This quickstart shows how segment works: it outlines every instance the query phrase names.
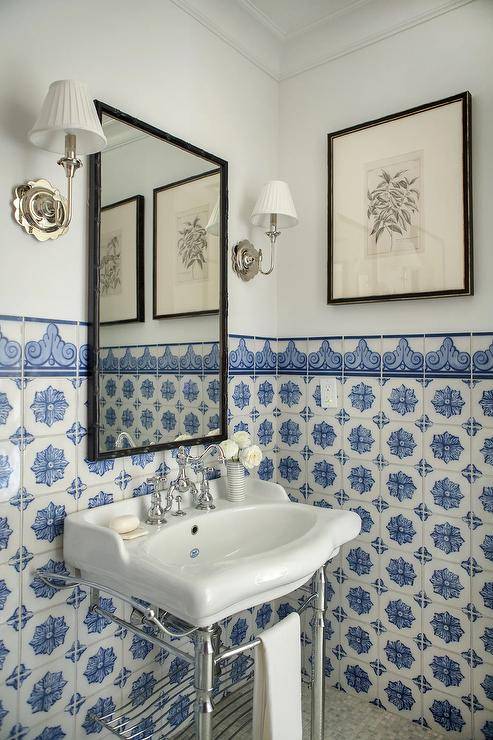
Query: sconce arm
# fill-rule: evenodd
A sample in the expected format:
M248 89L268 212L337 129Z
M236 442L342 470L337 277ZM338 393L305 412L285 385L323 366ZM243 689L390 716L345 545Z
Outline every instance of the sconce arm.
M62 228L67 228L71 222L72 212L72 185L74 174L82 165L81 160L76 157L76 136L72 134L66 134L65 139L65 156L59 159L57 164L61 165L64 169L67 180L67 197L66 201L65 212L60 220L59 213L61 209L58 203L57 216L56 223Z
M274 257L275 255L275 245L277 238L280 234L280 232L277 228L277 214L271 214L271 218L270 229L265 232L270 241L270 268L266 271L262 269L263 255L262 249L259 249L259 272L264 275L268 275L272 273L275 263Z

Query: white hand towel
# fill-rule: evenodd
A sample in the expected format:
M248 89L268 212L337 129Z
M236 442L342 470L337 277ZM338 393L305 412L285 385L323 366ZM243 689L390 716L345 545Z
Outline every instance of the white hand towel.
M261 644L255 648L255 664L253 718L253 740L302 740L301 683L300 619L298 614L293 612L280 622L260 635Z

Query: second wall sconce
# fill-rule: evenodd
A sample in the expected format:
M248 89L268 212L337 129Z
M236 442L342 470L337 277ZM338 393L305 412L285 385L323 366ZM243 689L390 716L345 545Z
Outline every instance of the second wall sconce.
M235 273L244 281L249 281L259 273L266 275L271 274L275 265L274 253L276 241L281 232L280 230L298 225L298 218L288 184L282 181L274 180L264 185L257 200L250 219L253 225L267 228L266 235L270 241L270 264L267 270L262 269L263 261L263 254L261 249L257 250L250 241L244 240L235 245L232 252L232 262Z
M72 80L59 80L50 85L39 116L28 137L32 144L48 151L65 154L57 162L64 168L67 181L67 194L66 198L46 179L32 180L15 188L15 197L13 202L15 219L27 232L39 240L56 239L66 233L70 223L72 212L72 180L77 169L82 166L82 162L77 158L77 154L87 155L99 152L107 143L93 101L89 98L85 83Z

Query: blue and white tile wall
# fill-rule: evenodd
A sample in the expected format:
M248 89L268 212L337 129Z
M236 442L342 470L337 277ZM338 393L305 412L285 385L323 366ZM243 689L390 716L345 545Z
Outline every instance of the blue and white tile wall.
M284 338L230 337L229 420L231 430L249 429L266 453L258 476L283 483L294 501L351 508L361 515L364 529L358 541L344 548L330 567L326 674L330 683L450 736L493 738L493 630L491 620L493 577L493 335L458 335L452 336ZM87 613L87 594L78 589L56 593L31 577L37 567L64 572L61 544L64 516L73 511L144 493L146 476L173 466L172 454L153 454L94 464L87 459L86 383L87 367L86 326L74 323L0 317L0 737L12 738L85 737L99 732L88 710L107 711L166 671L178 675L183 668L145 642L129 636ZM296 603L296 596L237 615L224 624L224 641L235 645L289 612ZM320 377L337 376L340 407L328 411L320 408ZM189 698L178 694L172 714L176 722L189 712ZM310 624L303 624L303 644L310 647ZM239 681L244 675L244 665L234 668ZM114 601L106 606L122 612L122 605Z
M68 513L147 493L146 478L157 472L163 473L174 467L173 453L156 453L94 463L87 456L87 328L83 323L0 316L0 737L11 740L104 737L92 714L109 712L131 696L137 703L163 673L170 675L177 686L185 670L179 659L153 648L151 643L133 636L88 612L88 593L78 588L57 592L32 576L36 568L65 573L62 548L63 521ZM263 605L229 620L222 630L225 644L237 644L271 621L272 606ZM189 695L177 689L168 710L171 724L177 724L191 712ZM246 666L240 655L232 674L238 682L245 674ZM105 608L124 614L124 606L115 599L104 599ZM209 352L200 352L202 366L208 362Z
M100 358L101 438L102 448L108 451L115 449L116 439L120 432L126 432L141 446L171 441L180 435L201 436L212 432L220 426L220 417L219 346L217 342L207 343L195 343L107 347L100 349Z
M233 428L249 429L266 451L266 462L260 476L283 483L292 500L320 506L350 508L362 517L362 532L358 540L341 549L329 568L326 673L329 683L448 736L493 739L493 370L493 334L278 339L276 374L275 339L235 338L230 357L230 414ZM339 405L334 409L320 408L320 379L325 376L337 377ZM290 610L297 599L289 599L277 608L278 617ZM310 648L309 624L303 624L302 643ZM303 673L310 671L308 649Z

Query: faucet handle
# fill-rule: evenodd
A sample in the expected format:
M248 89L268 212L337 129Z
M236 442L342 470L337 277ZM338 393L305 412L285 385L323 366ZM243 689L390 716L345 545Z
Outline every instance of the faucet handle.
M156 475L146 479L146 483L148 486L152 486L152 493L158 493L164 490L165 486L165 482L166 480L165 476L160 475Z
M199 493L196 505L196 509L209 511L215 509L214 501L210 489L208 475L210 468L201 467L199 472L201 473L202 477L199 488Z
M176 497L177 508L176 512L172 512L172 516L177 517L181 517L186 516L186 512L182 510L181 506L182 504L182 498L179 494Z

